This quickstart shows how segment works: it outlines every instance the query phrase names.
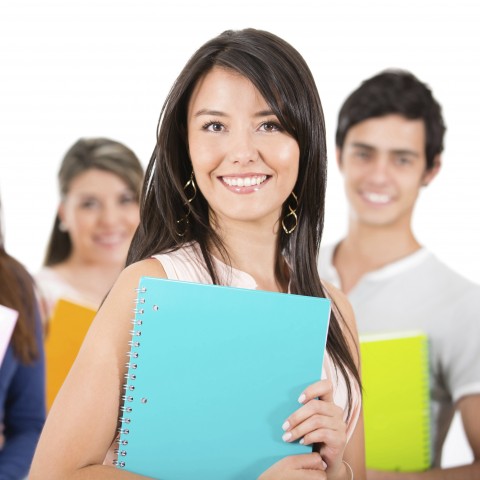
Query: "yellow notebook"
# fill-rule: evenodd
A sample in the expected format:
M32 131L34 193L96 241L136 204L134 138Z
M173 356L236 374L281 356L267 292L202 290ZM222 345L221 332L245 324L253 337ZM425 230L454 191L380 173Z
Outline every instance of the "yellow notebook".
M45 344L47 409L49 410L72 365L77 355L84 338L96 313L96 311L87 307L62 299L60 299L55 306L50 322Z
M429 372L428 363L428 338L423 332L396 332L395 333L360 335L360 341L362 360L362 376L364 391L364 408L367 469L398 471L421 471L429 468L431 459L430 432Z

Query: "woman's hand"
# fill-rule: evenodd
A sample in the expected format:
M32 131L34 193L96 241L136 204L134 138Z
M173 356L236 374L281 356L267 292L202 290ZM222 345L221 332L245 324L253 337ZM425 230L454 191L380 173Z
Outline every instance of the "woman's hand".
M284 458L273 465L260 476L257 480L326 480L327 476L325 472L325 464L319 454L315 452L313 453L290 456Z
M306 445L319 443L321 459L327 464L329 478L343 477L345 469L342 461L347 439L346 431L347 427L345 422L343 409L333 403L333 387L330 380L322 380L307 387L298 399L303 405L287 419L282 427L285 431L283 437L284 441L291 442L297 440Z

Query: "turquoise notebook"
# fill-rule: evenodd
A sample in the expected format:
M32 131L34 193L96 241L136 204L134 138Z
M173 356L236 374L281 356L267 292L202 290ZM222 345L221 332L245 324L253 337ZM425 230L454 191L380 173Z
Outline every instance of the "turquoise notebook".
M213 480L237 480L254 479L271 465L285 456L310 452L312 447L282 441L282 423L300 406L296 400L306 386L320 379L330 314L330 303L328 299L142 277L139 287L121 422L117 464L118 468L164 480L189 480L193 478Z

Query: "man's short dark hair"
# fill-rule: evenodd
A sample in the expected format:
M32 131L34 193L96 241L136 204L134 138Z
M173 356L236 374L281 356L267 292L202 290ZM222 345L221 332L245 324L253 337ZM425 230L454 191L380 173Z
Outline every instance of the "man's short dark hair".
M347 98L339 112L336 135L336 144L338 148L342 148L349 129L355 125L367 119L393 114L397 114L412 120L420 119L424 120L426 135L426 154L427 170L433 168L435 156L443 152L443 140L446 129L440 104L436 101L429 87L420 81L411 72L395 69L388 69L362 82L360 86Z

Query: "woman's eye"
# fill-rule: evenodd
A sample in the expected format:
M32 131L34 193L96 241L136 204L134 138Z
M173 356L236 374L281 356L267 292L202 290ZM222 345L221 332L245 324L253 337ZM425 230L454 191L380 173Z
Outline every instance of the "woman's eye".
M133 194L131 195L127 195L123 196L119 199L119 203L122 204L127 204L136 203L137 201L134 195Z
M223 130L224 126L222 123L218 122L207 122L203 127L204 130L207 130L213 132L220 132Z
M262 128L264 131L269 132L282 131L282 128L278 123L274 122L266 122L262 124Z
M93 200L86 200L84 201L80 204L81 208L86 209L91 209L95 208L98 204L98 202L97 201L92 199Z

